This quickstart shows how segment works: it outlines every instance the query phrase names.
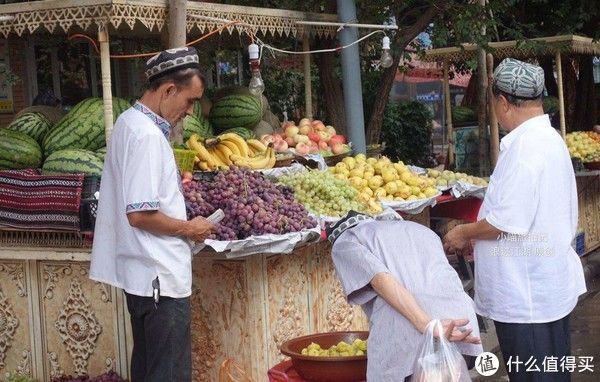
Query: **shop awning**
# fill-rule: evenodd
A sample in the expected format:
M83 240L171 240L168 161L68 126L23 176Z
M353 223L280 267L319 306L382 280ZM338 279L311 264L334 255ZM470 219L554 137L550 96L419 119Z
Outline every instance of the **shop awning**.
M542 56L554 56L557 52L566 53L573 53L591 55L600 55L600 43L594 42L592 38L574 35L557 36L531 39L527 41L518 41L514 40L488 43L492 53L496 59L502 59L506 57L522 58ZM431 62L435 61L440 62L446 60L449 62L459 62L474 59L477 53L477 45L473 44L463 44L458 47L450 47L427 50L422 60Z
M0 5L0 34L6 38L11 33L21 36L25 33L32 33L42 30L52 33L66 33L72 28L79 28L84 30L95 29L100 26L111 26L118 30L122 28L132 30L140 25L149 32L160 33L168 19L168 0L44 0ZM322 37L336 37L336 26L312 26L298 25L296 21L337 21L337 15L301 12L288 10L238 6L192 1L187 2L187 31L192 34L194 30L205 33L224 25L218 19L242 22L225 29L231 34L235 31L242 32L248 28L244 23L252 25L253 32L265 36L301 36L307 32ZM194 15L207 17L212 19L195 18Z

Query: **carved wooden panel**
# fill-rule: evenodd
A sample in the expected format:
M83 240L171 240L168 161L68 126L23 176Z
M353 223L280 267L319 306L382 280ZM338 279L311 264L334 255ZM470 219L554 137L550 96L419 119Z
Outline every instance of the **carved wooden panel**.
M29 317L28 295L26 273L26 264L22 261L0 261L0 381L8 374L15 374L32 375L31 352L32 352L30 331L31 323Z
M308 300L309 286L309 262L311 254L314 250L314 245L299 249L290 255L279 255L268 257L266 263L267 311L268 326L267 331L267 338L268 364L272 366L282 361L284 357L279 353L279 348L282 343L289 339L311 333L310 320L310 313Z
M42 354L45 360L46 376L50 377L63 374L78 375L97 375L111 369L117 369L115 364L118 354L115 336L118 331L115 326L116 308L112 291L108 286L93 281L88 278L89 263L55 262L40 262L38 267L41 305L41 325L43 333Z
M347 302L340 282L335 270L331 256L331 246L325 242L317 245L311 260L311 269L310 273L311 287L310 299L311 309L311 316L313 332L345 331L356 330L368 330L368 322L360 306L350 306Z
M248 366L252 365L251 351L251 342L257 341L250 329L252 319L249 315L249 308L246 266L245 261L215 261L202 258L194 259L193 270L192 316L192 373L193 381L217 381L219 368L224 359L231 358L243 365Z
M579 227L585 229L585 241L586 253L600 247L600 176L586 177L577 177L578 200L579 206Z

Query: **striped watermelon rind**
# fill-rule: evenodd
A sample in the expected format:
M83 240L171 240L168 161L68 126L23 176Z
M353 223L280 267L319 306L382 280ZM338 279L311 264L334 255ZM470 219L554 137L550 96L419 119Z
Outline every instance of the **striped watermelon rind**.
M95 154L104 162L107 151L107 147L105 146L95 151Z
M209 121L203 117L198 118L194 115L190 115L183 119L183 137L186 142L190 138L192 134L197 134L203 138L208 138L213 136L213 129Z
M13 169L38 168L42 161L42 151L40 146L33 138L22 132L10 130L4 128L0 128L0 170Z
M216 132L220 133L225 130L238 127L251 128L261 120L262 114L262 108L260 100L253 96L243 95L231 95L222 98L213 104L210 114L210 121Z
M45 137L42 144L45 156L48 156L57 151L67 149L84 149L94 151L106 145L103 102L102 98L89 98L79 103L56 124L48 133ZM124 111L130 107L130 102L119 98L113 98L113 122Z
M88 175L92 175L101 176L103 166L103 162L95 152L82 149L68 149L57 151L49 155L46 159L42 167L42 174L46 175L61 174L78 174L82 173Z
M27 112L16 117L6 128L13 131L23 132L41 144L41 142L46 134L51 128L52 124L42 113L36 112Z
M256 137L253 131L249 129L242 127L236 127L238 128L234 128L223 131L221 134L230 133L234 133L240 136L245 140L252 139Z

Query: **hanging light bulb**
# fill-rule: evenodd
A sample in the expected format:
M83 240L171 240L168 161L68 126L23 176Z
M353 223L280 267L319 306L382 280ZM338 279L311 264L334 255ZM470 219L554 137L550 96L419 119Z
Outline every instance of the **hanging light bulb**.
M257 44L251 43L248 48L251 76L248 88L251 93L256 96L260 96L264 92L265 86L261 76L260 70L259 53L259 48Z
M380 60L380 66L384 68L388 68L392 66L393 62L393 58L390 53L390 41L389 37L385 36L384 35L382 42L382 52Z

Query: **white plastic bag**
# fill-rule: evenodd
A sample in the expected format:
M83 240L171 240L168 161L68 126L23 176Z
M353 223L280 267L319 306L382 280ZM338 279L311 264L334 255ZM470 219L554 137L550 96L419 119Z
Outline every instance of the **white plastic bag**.
M454 344L448 341L444 334L443 327L440 320L435 319L429 323L423 336L423 342L414 366L411 382L466 382L471 381L466 363L463 357ZM439 338L434 336L435 328L439 334Z

